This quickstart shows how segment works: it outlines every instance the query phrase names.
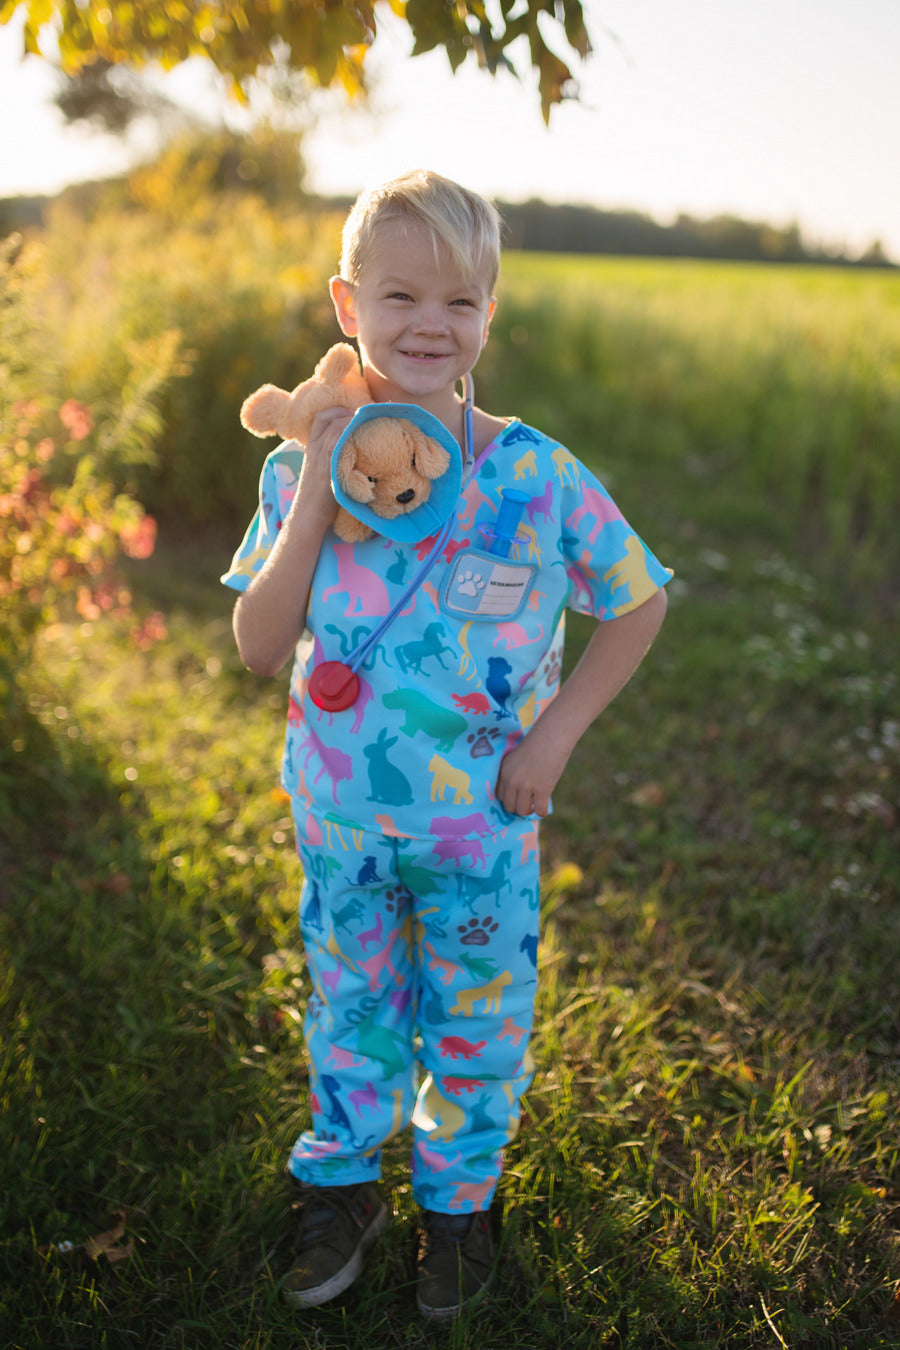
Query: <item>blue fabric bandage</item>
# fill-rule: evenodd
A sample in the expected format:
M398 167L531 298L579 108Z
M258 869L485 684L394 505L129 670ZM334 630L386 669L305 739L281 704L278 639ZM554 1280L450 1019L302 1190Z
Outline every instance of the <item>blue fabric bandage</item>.
M333 493L339 505L378 534L397 543L416 543L434 534L444 526L458 504L462 482L462 455L457 441L436 417L417 405L384 402L365 405L357 411L338 440L332 455L331 472ZM337 479L337 466L342 449L349 437L364 423L379 417L406 419L443 446L450 454L450 465L440 477L432 481L429 498L411 511L391 519L380 516L367 504L354 500L342 488Z

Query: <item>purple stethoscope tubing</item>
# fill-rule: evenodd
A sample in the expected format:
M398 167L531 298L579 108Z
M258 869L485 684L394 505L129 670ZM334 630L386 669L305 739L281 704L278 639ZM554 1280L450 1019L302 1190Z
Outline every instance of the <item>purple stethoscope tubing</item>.
M451 511L423 562L400 598L391 609L349 655L345 663L351 672L355 674L368 653L421 584L436 562L452 531L455 521L455 511ZM474 387L471 375L467 373L464 379L464 464L468 465L472 457ZM488 446L472 465L471 474L474 475L490 451Z

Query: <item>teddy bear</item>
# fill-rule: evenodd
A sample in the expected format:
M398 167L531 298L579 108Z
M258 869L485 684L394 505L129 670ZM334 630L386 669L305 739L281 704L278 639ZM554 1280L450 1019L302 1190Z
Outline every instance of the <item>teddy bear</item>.
M338 485L349 500L367 505L379 518L389 520L414 510L428 500L432 482L444 474L450 463L449 451L408 419L392 415L368 419L345 435L332 471ZM268 383L249 395L241 407L241 422L246 429L260 437L274 435L306 445L316 413L332 407L344 407L354 412L373 402L353 347L341 342L329 349L316 366L313 375L289 392ZM344 542L359 542L376 532L340 505L333 529Z

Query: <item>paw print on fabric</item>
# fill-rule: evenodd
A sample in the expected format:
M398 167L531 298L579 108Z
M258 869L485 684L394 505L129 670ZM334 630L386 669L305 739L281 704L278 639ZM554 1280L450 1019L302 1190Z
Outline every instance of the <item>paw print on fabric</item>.
M489 917L484 918L474 917L467 923L459 926L460 940L463 945L471 945L484 946L488 944L491 938L498 929L497 922Z
M500 734L497 728L482 726L476 732L469 735L467 740L471 747L470 754L472 758L484 757L492 755L500 738Z
M387 911L392 914L401 910L409 901L411 897L411 893L405 885L402 884L395 888L390 890L385 893Z
M480 573L469 570L462 573L457 580L457 589L459 593L476 599L480 591L484 589L486 582Z
M561 661L559 651L551 650L543 664L541 670L541 676L546 685L551 687L559 683L561 675Z

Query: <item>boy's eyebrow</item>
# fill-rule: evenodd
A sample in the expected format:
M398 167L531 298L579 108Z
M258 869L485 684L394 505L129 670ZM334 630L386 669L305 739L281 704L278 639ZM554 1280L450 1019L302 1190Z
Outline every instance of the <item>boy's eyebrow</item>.
M459 279L447 282L447 289L456 292L472 292L483 291L487 293L488 289L476 277L466 280ZM380 284L385 287L396 287L408 290L415 289L416 282L405 277L400 274L390 274L380 279Z

